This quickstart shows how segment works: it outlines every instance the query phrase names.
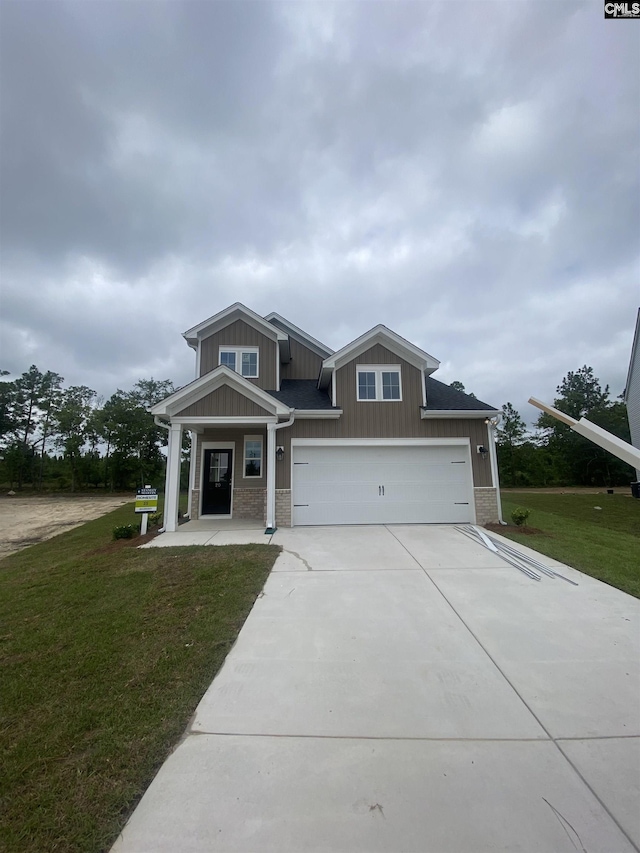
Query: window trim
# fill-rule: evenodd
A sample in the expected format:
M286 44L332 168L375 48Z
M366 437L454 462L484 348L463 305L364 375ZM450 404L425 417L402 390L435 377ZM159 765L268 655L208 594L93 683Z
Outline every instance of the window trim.
M258 379L260 374L259 353L259 347L249 346L241 346L243 347L219 345L218 366L220 366L222 353L233 352L236 358L236 367L235 372L246 379ZM249 376L242 375L242 355L246 353L256 354L256 374Z
M402 390L402 374L401 365L397 364L370 365L362 364L356 364L356 400L359 402L378 402L393 403L402 402L403 397ZM393 372L398 373L399 387L399 398L383 398L383 390L382 373ZM375 377L375 398L361 398L360 395L359 373L374 373Z
M262 435L245 435L243 442L243 454L242 477L244 479L263 479L264 475L264 443ZM260 475L254 475L256 474L248 475L246 473L246 468L247 458L246 454L248 441L260 441Z

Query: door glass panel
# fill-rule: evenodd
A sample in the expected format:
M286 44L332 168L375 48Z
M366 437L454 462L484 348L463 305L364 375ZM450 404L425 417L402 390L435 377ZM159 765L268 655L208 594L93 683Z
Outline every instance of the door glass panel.
M229 466L229 454L226 452L212 452L210 458L209 480L214 483L228 480Z

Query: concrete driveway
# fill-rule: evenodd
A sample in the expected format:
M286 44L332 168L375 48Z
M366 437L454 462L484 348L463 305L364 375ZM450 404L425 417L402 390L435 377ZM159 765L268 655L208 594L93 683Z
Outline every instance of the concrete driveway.
M548 853L620 853L640 848L640 608L638 600L564 566L563 573L579 582L577 588L559 579L531 580L448 525L280 529L272 539L284 549L223 667L199 705L187 735L157 775L113 850L119 853L215 851L305 851L467 853L537 851Z

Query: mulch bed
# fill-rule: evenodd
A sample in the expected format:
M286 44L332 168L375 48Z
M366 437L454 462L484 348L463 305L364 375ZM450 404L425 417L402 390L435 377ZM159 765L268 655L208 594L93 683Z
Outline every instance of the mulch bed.
M157 536L159 531L157 529L147 533L143 536L139 535L130 539L123 539L115 540L88 553L93 554L113 553L128 547L138 547L152 540Z

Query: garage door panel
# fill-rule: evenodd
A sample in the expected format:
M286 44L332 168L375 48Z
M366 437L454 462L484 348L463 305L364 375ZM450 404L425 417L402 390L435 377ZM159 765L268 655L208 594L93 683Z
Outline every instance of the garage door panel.
M293 525L336 524L425 523L457 523L473 521L471 472L467 445L404 445L364 446L355 444L335 446L293 446Z

